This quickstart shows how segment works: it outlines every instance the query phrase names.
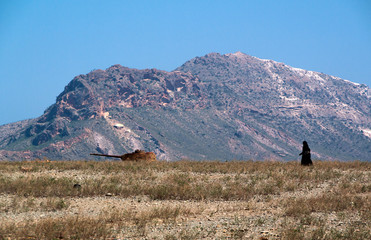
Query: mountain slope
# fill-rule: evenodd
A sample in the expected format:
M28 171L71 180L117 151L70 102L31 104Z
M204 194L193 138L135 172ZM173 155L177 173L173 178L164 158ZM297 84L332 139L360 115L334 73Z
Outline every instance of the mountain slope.
M263 60L238 52L234 54L223 55L212 53L200 58L194 58L175 70L194 74L204 81L210 83L209 94L215 97L214 102L218 104L232 116L242 118L244 123L250 126L253 122L276 130L280 130L297 141L301 139L308 139L319 157L330 157L344 159L370 159L370 138L365 134L370 129L371 107L370 90L367 86L354 83L324 74L295 68L270 60ZM274 133L261 129L259 134L267 138L273 139L276 135L279 139L280 144L285 143L286 136L281 138L279 133Z
M263 60L239 52L225 55L214 53L192 59L172 72L153 69L138 70L115 65L105 70L98 70L74 78L57 98L56 103L49 107L42 116L36 119L0 126L0 159L17 160L48 157L54 159L93 159L88 153L93 152L120 154L140 148L155 152L160 159L175 160L183 158L198 159L218 159L222 160L243 159L263 160L267 159L290 160L298 159L302 140L308 140L315 158L350 160L371 160L371 109L370 88L328 75L295 68L270 60Z

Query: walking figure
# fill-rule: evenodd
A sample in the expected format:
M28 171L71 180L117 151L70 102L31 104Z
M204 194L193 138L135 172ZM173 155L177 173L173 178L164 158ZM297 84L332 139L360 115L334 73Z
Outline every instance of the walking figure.
M301 165L308 166L313 164L311 158L310 149L307 142L305 141L303 141L303 147L302 152L298 155L302 155L301 164Z

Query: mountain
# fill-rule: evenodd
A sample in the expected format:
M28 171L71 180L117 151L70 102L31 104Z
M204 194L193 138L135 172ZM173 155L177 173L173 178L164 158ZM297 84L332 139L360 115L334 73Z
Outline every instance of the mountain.
M155 152L159 159L176 160L185 158L192 159L224 160L243 159L263 160L267 159L284 160L298 160L303 140L308 141L314 159L364 160L371 161L371 109L370 88L362 84L358 84L329 75L295 68L270 60L261 59L238 52L231 54L210 53L202 57L193 58L171 72L154 69L137 70L115 65L105 70L97 70L75 77L57 98L56 103L51 106L38 118L0 126L0 160L17 160L41 158L73 160L84 159L99 159L88 155L93 152L112 154L121 154L138 149Z

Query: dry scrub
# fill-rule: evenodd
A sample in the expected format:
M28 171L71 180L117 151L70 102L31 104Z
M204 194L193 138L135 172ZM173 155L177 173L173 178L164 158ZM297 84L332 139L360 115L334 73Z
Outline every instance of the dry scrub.
M0 239L26 238L33 239L97 239L117 238L184 239L222 239L226 238L243 239L362 239L370 234L371 184L371 163L363 162L331 162L315 161L313 167L303 167L295 162L257 162L247 161L225 162L209 161L199 162L191 161L142 163L131 162L53 161L30 161L26 162L0 162Z

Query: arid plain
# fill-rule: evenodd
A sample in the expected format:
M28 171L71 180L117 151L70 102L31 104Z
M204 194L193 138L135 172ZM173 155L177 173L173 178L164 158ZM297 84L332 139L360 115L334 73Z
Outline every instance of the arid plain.
M0 162L0 239L261 239L366 239L370 237L371 223L371 162L361 162L314 161L314 167L303 167L297 162L272 162L234 161L230 162L204 161L153 162L149 163L109 161L104 162L84 161L45 161Z

